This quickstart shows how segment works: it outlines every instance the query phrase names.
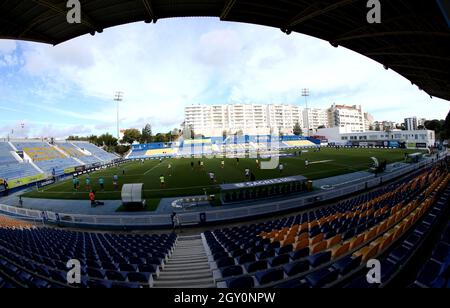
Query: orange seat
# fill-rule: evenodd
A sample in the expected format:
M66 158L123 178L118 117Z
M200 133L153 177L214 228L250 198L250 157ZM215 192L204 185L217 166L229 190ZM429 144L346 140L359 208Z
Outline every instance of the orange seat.
M294 245L294 251L304 248L309 247L309 239L303 239L299 241L297 241Z
M319 234L311 239L310 244L313 245L318 243L322 241L323 241L324 237L324 234L322 233L320 234Z
M330 248L334 246L342 241L342 235L340 234L337 235L329 239L328 239L327 243L328 241L328 248Z
M365 234L360 234L360 235L356 237L351 240L350 241L350 250L352 250L363 244L363 243L365 239Z
M342 245L337 244L335 247L331 249L332 255L333 258L337 258L346 253L350 250L350 242L348 242Z
M328 245L327 241L323 241L314 245L311 252L312 255L323 251L327 249Z

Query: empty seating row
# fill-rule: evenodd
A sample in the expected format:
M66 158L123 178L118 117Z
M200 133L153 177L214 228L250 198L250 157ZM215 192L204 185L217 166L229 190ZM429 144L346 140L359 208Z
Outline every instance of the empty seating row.
M435 169L424 173L418 178L402 183L395 188L389 186L387 192L382 190L370 194L373 198L367 201L365 196L356 198L358 202L350 200L336 206L309 212L300 216L287 218L282 221L237 228L220 230L204 234L211 248L211 258L218 269L215 273L216 280L223 281L228 277L251 274L255 284L263 285L275 281L279 281L302 272L313 275L316 269L331 260L341 261L347 272L350 265L352 269L376 253L381 246L380 237L396 228L396 238L415 221L405 216L410 215L421 203L417 201L418 196L437 187L431 186L426 189L431 183L436 183L436 178L446 178ZM337 271L330 269L317 274L334 277ZM310 280L308 285L319 286ZM371 245L375 242L376 249ZM227 285L232 282L226 280ZM321 278L322 282L328 280ZM389 245L387 240L384 245ZM419 217L418 212L414 213Z
M77 232L43 228L39 228L27 230L0 228L0 254L2 258L0 265L0 278L18 284L23 287L47 287L51 286L68 287L75 285L67 285L67 261L74 259L81 263L81 283L74 287L146 287L151 286L154 276L159 274L159 270L172 251L176 241L176 235L124 235L120 234Z
M98 147L93 144L85 142L73 142L74 145L79 148L83 150L86 150L94 156L102 160L102 162L110 162L118 158L117 156L111 153L109 153ZM84 158L80 159L83 160L83 159Z

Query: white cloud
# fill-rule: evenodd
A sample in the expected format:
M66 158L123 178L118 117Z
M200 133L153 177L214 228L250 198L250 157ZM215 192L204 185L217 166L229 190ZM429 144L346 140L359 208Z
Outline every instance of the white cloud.
M195 103L209 103L213 101L223 103L237 102L274 103L304 103L299 94L302 87L311 88L310 105L324 108L334 102L346 104L360 104L381 120L400 120L409 115L444 118L449 108L448 102L436 99L432 101L404 78L391 71L387 71L379 64L346 49L331 47L328 42L297 34L286 36L277 29L232 23L213 22L209 19L175 19L159 21L155 26L138 23L109 29L93 37L88 35L54 47L38 44L23 43L25 64L22 72L43 79L43 86L33 90L35 94L49 104L41 108L59 115L92 122L99 127L114 127L115 107L112 102L113 93L119 90L125 92L125 99L121 106L121 116L124 126L140 127L150 121L155 129L169 129L180 124L183 119L183 107ZM92 106L87 110L76 110L76 106L64 104L64 96L73 95L76 88L85 96L92 98ZM16 50L15 45L0 43L0 50ZM425 112L422 106L430 106ZM50 102L61 104L56 106Z

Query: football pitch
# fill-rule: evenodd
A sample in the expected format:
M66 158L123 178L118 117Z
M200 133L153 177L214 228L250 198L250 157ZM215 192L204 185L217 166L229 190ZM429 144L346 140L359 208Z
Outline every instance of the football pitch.
M219 185L223 183L235 183L247 181L244 170L248 167L258 180L298 175L302 175L311 180L334 176L357 171L367 170L372 162L371 157L376 157L380 162L385 160L389 163L403 161L405 153L417 152L417 150L393 149L373 149L323 148L318 152L311 150L296 157L281 157L280 161L284 166L284 170L262 170L258 168L254 158L240 158L238 163L236 159L208 158L199 158L191 159L187 158L156 160L148 160L143 163L139 161L125 163L121 166L102 170L90 174L92 188L96 191L97 200L121 200L120 191L123 184L144 183L144 197L153 203L157 200L166 197L188 196L193 195L216 194L220 192ZM80 188L75 191L71 179L54 184L41 189L25 193L23 197L54 199L88 200L88 190L85 183L86 175L80 176ZM116 173L119 178L119 188L115 191L112 178ZM105 190L101 190L98 181L101 176L105 181ZM216 181L210 181L209 172L215 173ZM165 187L161 187L160 182L161 175L165 177ZM309 165L305 167L305 160L309 160ZM203 161L203 167L199 166L199 161ZM221 164L222 160L226 161L223 168ZM194 161L194 169L190 166Z

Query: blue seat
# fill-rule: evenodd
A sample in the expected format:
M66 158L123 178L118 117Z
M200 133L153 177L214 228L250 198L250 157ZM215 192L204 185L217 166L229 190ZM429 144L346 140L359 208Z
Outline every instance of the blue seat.
M281 280L284 278L284 271L281 269L269 269L265 271L261 271L257 272L255 276L259 283L262 285Z
M102 280L88 280L87 284L88 288L93 288L97 289L104 288L108 288L108 289L112 287L112 283L108 281Z
M268 265L267 261L265 260L260 260L255 262L246 264L245 267L248 273L251 273L262 270L267 269Z
M417 278L416 281L426 286L431 287L432 287L433 283L438 277L441 271L441 264L433 260L429 260L422 269Z
M259 260L262 260L274 257L275 255L275 251L273 250L267 250L257 253L257 256Z
M106 271L106 276L108 280L117 281L121 281L119 282L125 281L126 277L125 277L124 273L116 271Z
M332 268L326 268L319 270L307 275L306 280L311 284L312 288L319 288L324 286L335 281L338 277L338 271Z
M352 256L348 256L333 264L332 267L336 270L342 275L346 275L357 268L358 268L361 263L362 257L363 256L360 256L356 258Z
M276 249L276 253L279 255L280 255L292 252L293 248L293 245L291 244L289 245L287 245Z
M297 261L289 263L284 265L283 268L285 272L288 276L292 276L308 271L310 267L309 262L305 260L299 260L301 261Z
M230 257L225 257L216 261L218 269L219 268L228 267L228 266L235 265L235 261L234 258Z
M290 289L302 289L309 288L311 287L309 283L305 280L304 280L297 279L293 280L278 284L273 288Z
M272 266L270 267L274 267L288 263L290 260L289 255L287 254L283 254L285 255L280 255L273 258L269 261L269 264Z
M246 263L253 262L256 260L255 255L250 253L249 254L245 254L237 258L237 263L241 265Z
M222 252L218 252L213 255L214 262L215 261L216 261L220 259L225 257L229 257L228 253L224 251L220 251Z
M221 273L223 278L226 278L234 276L242 275L243 273L243 269L241 266L237 265L234 265L229 267L223 268L221 269Z
M142 273L132 272L128 272L126 275L129 282L136 283L148 284L150 279L150 273Z
M250 276L243 276L241 277L233 278L226 281L226 284L228 288L235 289L246 289L253 288L255 285L253 278Z
M87 268L87 275L92 278L105 279L105 271L103 270L91 268Z
M142 287L137 283L118 282L117 282L116 282L111 285L111 288L116 289L138 289Z
M307 257L307 259L313 268L328 262L331 260L331 253L330 251L326 251L324 252L320 252L311 256Z
M310 251L309 247L305 247L305 248L300 249L296 251L290 253L290 256L292 260L298 260L306 257L309 256Z
M404 246L398 246L389 254L389 258L395 262L396 263L402 263L408 258L409 254L409 249L408 249Z

